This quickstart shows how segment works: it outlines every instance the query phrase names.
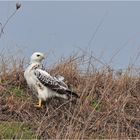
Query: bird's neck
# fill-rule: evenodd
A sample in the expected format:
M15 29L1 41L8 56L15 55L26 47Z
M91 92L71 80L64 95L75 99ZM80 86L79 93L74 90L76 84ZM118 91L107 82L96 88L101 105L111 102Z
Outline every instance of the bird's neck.
M30 62L30 66L32 67L36 66L40 67L41 65L41 63L39 62Z
M36 64L40 65L42 63L40 61L32 60L31 59L30 64Z

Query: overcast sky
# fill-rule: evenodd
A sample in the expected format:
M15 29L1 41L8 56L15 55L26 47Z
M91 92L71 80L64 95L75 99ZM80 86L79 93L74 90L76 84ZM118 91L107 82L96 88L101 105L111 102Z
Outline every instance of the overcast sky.
M48 1L40 2L32 2L21 1L22 6L16 14L10 21L7 25L2 36L0 40L0 51L4 48L12 48L13 51L18 49L22 50L23 56L29 58L31 54L35 51L40 51L46 53L50 52L49 61L53 63L62 56L68 56L74 52L79 51L79 47L88 51L92 51L95 57L99 58L105 63L109 63L113 56L112 66L117 69L127 67L129 63L134 61L140 51L140 2L120 2L122 1L114 2L100 2L93 1L87 2L77 2L73 1L69 2L64 1L62 2L53 1L49 2ZM11 13L14 11L16 2L0 2L0 22L3 24ZM136 66L140 66L140 58L136 62Z

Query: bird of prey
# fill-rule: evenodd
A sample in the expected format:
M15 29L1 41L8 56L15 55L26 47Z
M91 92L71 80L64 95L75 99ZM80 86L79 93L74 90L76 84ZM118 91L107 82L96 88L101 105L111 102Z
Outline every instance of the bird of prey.
M33 91L34 94L38 97L39 101L40 102L36 105L35 106L39 108L41 107L42 103L42 101L45 101L46 103L46 108L47 106L47 99L54 97L60 97L64 99L70 99L70 97L75 96L73 97L79 98L79 97L75 92L71 91L68 87L64 82L64 78L62 76L56 77L51 76L48 72L43 70L42 67L41 61L45 58L43 53L37 52L36 52L32 54L29 66L27 68L24 73L24 76L28 85Z

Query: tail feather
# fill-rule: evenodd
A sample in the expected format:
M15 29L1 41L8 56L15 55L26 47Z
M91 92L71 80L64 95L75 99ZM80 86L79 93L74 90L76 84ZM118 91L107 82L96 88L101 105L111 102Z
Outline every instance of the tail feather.
M72 96L71 95L75 97L76 98L80 98L78 94L70 90L67 90L68 96Z

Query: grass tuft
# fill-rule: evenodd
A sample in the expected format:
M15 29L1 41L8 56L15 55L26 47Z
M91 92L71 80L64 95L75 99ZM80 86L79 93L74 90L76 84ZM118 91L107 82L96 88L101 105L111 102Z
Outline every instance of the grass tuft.
M31 129L28 125L21 122L1 122L0 125L0 138L3 139L34 139L36 138L34 134L32 133Z

